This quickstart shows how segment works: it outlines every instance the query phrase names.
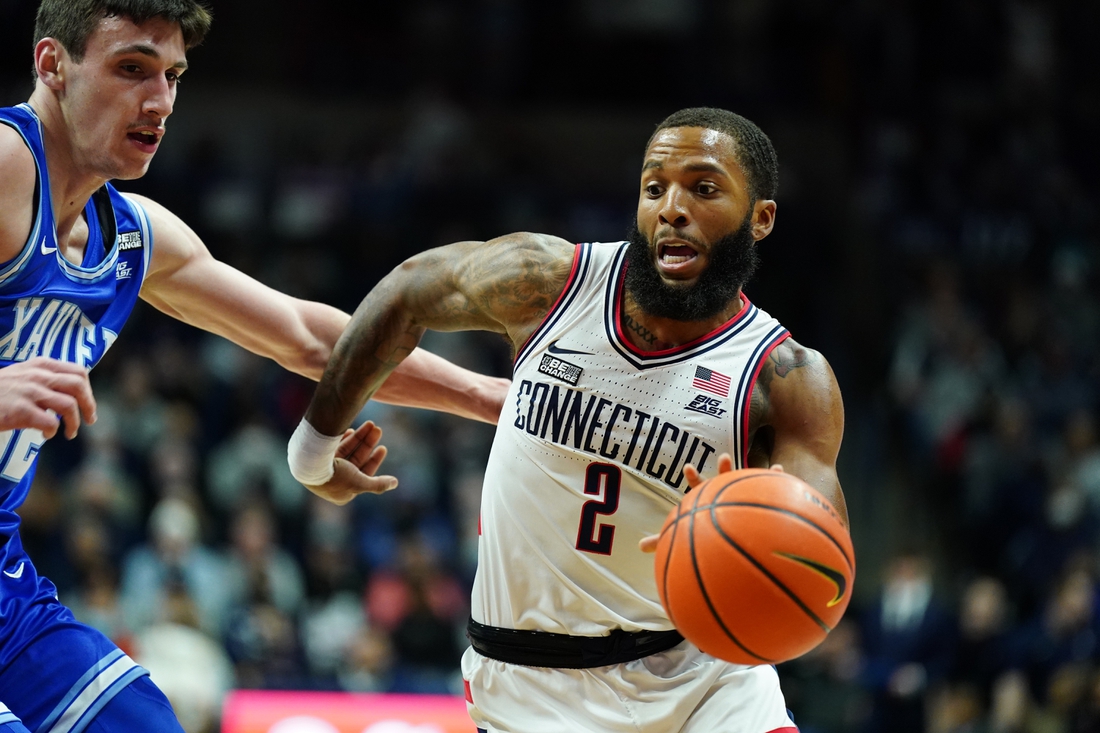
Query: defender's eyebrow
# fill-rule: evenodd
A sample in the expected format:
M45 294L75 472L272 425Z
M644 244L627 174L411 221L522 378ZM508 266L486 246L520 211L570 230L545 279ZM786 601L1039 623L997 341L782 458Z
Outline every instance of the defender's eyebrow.
M651 160L644 163L642 171L654 169L660 170L663 169L663 162L655 160Z
M146 44L137 43L118 49L115 53L116 56L120 56L135 53L156 59L160 59L161 55L155 47ZM171 68L183 70L188 68L187 60L179 60Z

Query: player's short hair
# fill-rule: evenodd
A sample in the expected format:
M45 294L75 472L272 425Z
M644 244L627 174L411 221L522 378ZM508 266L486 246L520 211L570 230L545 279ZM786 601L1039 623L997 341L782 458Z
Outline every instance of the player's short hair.
M210 28L212 17L210 10L197 0L42 0L37 11L35 31L35 43L46 37L57 39L77 63L83 60L89 38L103 17L125 16L138 25L157 17L180 24L186 50L192 48L201 42Z
M684 109L673 113L659 124L648 142L647 147L661 130L679 127L700 127L715 130L729 135L735 142L739 162L748 180L751 194L754 200L775 198L778 186L778 162L775 150L770 139L756 124L738 114L720 108L698 107Z

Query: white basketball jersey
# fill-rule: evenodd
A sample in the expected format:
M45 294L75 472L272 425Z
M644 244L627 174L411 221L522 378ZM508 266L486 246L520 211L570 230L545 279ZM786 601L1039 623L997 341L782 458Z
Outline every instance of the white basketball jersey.
M773 318L745 300L742 310L723 326L688 344L668 350L644 352L633 346L620 329L626 243L578 244L569 281L556 304L517 355L511 389L497 429L486 472L482 500L478 566L472 597L472 616L478 622L497 627L589 636L602 636L613 630L666 630L672 628L656 594L653 557L638 550L638 540L659 531L665 518L689 488L682 469L691 462L705 478L717 474L717 455L729 451L737 469L746 464L749 400L756 376L770 351L790 334Z

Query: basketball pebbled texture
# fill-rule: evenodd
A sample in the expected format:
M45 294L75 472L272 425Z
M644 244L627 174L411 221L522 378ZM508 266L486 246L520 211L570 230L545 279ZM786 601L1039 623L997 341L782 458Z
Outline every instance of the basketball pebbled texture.
M819 644L842 617L850 601L855 572L854 552L849 533L826 497L792 474L762 469L746 469L717 475L689 493L665 520L656 551L655 573L660 599L674 625L686 638L708 654L739 664L773 664L797 657Z

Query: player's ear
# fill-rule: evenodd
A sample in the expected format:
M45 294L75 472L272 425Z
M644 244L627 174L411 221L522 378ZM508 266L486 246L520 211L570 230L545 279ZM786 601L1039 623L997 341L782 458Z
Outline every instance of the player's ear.
M760 241L771 233L774 226L777 206L775 200L765 199L761 199L754 202L754 209L752 219L752 236L755 241Z
M49 88L55 91L61 91L64 86L64 75L65 67L69 59L68 55L60 42L52 38L44 38L37 43L35 49L35 66L38 79Z

